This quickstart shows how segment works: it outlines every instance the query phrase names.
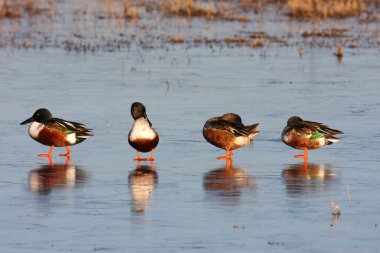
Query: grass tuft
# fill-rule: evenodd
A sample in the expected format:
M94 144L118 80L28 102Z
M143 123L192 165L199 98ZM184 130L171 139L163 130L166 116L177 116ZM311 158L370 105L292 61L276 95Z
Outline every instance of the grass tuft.
M185 42L185 36L181 35L172 35L167 37L167 42L174 44L181 44Z
M334 203L331 199L330 209L331 207L331 214L334 215L338 215L338 217L341 213L340 211L340 207L339 203Z
M317 18L343 18L357 15L364 10L364 0L287 0L287 6L289 10L289 16L296 18L308 19Z

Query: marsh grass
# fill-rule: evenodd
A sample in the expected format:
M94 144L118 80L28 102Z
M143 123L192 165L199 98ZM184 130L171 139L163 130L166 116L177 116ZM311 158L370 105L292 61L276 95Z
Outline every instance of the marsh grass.
M204 17L210 19L214 19L220 15L221 10L217 10L213 4L209 3L203 3L191 0L170 0L166 1L157 4L159 10L162 10L166 15L171 16L185 16L189 18L196 17Z
M0 36L0 47L5 45L20 46L26 48L44 47L48 44L55 46L59 44L65 48L76 51L85 50L89 48L100 48L103 43L106 49L120 48L135 43L145 48L159 47L166 43L172 44L215 45L234 47L248 47L254 49L272 45L281 46L301 46L306 49L308 44L311 48L318 46L334 49L333 53L341 60L344 48L356 48L366 43L370 43L376 46L380 45L380 36L375 32L366 42L361 35L370 33L343 26L332 18L341 18L355 15L357 22L379 22L380 5L377 0L209 0L109 0L75 1L71 2L52 0L0 0L0 19L8 19L3 27L3 32ZM288 16L292 16L291 23L303 18L301 25L307 18L306 30L294 30L290 27L289 32L269 32L259 26L265 22L271 22L272 18L278 22L289 22ZM58 42L57 38L53 36L61 32L52 29L68 29L65 39ZM196 24L201 31L187 33L187 29L191 29ZM201 23L195 23L195 19L200 19ZM260 29L261 31L248 30L250 29ZM336 48L341 48L341 55ZM300 51L300 59L304 55ZM369 11L369 5L374 7ZM360 32L360 36L353 33ZM311 30L309 24L313 24Z
M0 18L21 18L27 15L29 16L38 15L45 13L51 14L55 12L55 0L0 0Z
M343 58L344 54L343 49L342 47L338 47L335 53L334 53L337 58L339 59Z
M268 0L250 1L246 0L226 1L207 1L185 0L170 0L157 3L159 9L169 16L185 16L189 18L196 17L204 17L211 20L218 19L229 21L233 21L248 22L252 20L246 13L249 10L255 13L265 13L265 6L270 5L276 5L279 11L286 9L289 16L294 18L307 19L334 18L344 18L354 16L369 10L368 6L372 3L376 3L376 0Z
M186 37L183 35L172 35L167 37L167 42L175 44L180 44L185 43Z
M119 1L111 0L101 0L100 7L100 12L94 14L102 18L106 19L110 19L114 18L117 19L121 19L136 20L140 18L140 7L138 2L130 0L117 0Z
M218 0L211 1L201 0L158 0L152 1L144 0L140 1L134 0L97 0L91 4L102 4L104 12L107 17L112 17L134 19L140 19L143 10L147 13L159 12L168 17L174 16L191 18L200 17L210 20L218 20L248 22L252 21L252 12L256 14L265 14L267 5L276 6L277 11L285 11L291 17L304 19L325 18L343 18L369 12L369 5L379 4L377 0L260 0L256 1L242 0L230 0L226 1ZM26 13L30 15L35 15L47 10L57 0L0 0L0 18L18 18L23 17ZM371 19L376 16L371 15Z
M307 19L316 18L343 18L356 15L365 10L365 0L287 0L287 6L289 9L289 14L291 17Z
M21 14L17 7L19 6L16 6L9 4L8 0L2 0L2 2L0 8L0 17L3 18L17 18L21 17Z
M348 29L343 28L337 29L339 28L329 28L331 29L326 29L322 30L318 29L315 29L311 31L305 31L302 33L302 37L348 37Z

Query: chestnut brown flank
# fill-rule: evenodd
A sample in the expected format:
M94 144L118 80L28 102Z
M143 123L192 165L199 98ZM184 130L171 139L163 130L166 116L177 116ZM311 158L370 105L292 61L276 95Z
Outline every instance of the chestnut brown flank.
M37 141L45 145L51 146L53 145L57 147L70 146L72 145L66 140L66 134L63 133L57 129L49 129L45 127L39 134L38 139Z
M129 139L129 143L132 147L141 152L149 152L153 149L158 145L159 139L158 135L153 139L140 139L134 140L132 143Z
M321 147L320 141L317 139L312 140L305 136L301 138L298 135L297 137L297 133L293 130L289 136L289 141L287 144L292 147L298 149L305 149L303 148L312 149L317 149Z
M220 148L227 150L233 150L241 147L241 145L237 145L234 143L235 139L235 137L231 134L226 134L226 131L221 130L217 129L209 129L211 128L204 130L204 137L212 144Z

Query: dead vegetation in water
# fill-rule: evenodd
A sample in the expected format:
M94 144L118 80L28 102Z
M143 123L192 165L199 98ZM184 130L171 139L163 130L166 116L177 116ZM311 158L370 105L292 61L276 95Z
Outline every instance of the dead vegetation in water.
M294 18L303 19L318 19L333 18L340 19L350 17L358 16L361 14L365 14L367 21L371 22L377 20L376 15L374 15L374 10L379 8L379 0L287 0L286 3L288 10L288 15Z
M97 12L100 18L113 18L140 19L143 14L151 13L162 14L168 17L185 17L189 19L199 17L209 20L221 20L228 21L249 22L253 20L252 14L265 14L266 10L266 6L277 6L276 9L280 14L282 12L294 18L308 19L333 18L345 18L363 14L367 14L360 18L365 21L378 21L378 15L374 15L373 9L379 9L379 4L378 0L260 0L256 1L242 0L231 0L227 1L217 0L212 1L200 0L157 0L153 1L145 0L140 1L136 0L95 0L85 5L93 5ZM45 12L50 12L53 7L57 4L57 0L0 0L0 18L19 18L27 15L36 15ZM78 6L83 4L75 2Z
M183 35L172 35L167 37L167 42L174 44L180 44L185 43L185 36Z
M21 18L25 16L31 16L35 15L46 14L52 16L55 14L55 0L0 0L0 18Z
M340 207L339 203L333 202L333 200L331 200L330 204L331 214L333 215L337 215L339 216L341 214Z
M276 5L279 11L285 11L291 17L301 19L342 18L356 16L362 13L371 13L371 6L378 4L378 0L265 0L253 1L245 0L225 1L217 0L213 1L191 0L171 0L167 1L159 1L155 2L157 9L161 10L168 16L183 16L188 18L199 17L203 17L210 20L217 20L215 19L231 21L249 22L253 20L245 13L252 11L257 14L260 13L265 13L265 7L268 5ZM372 19L375 16L370 15Z
M196 17L204 17L210 19L214 19L219 16L222 10L216 8L214 4L208 3L203 3L191 0L170 0L168 1L164 1L157 4L157 8L162 11L168 16L184 16L189 18Z
M273 43L277 43L279 45L287 45L288 43L287 41L277 37L268 35L264 32L258 32L252 31L250 32L239 33L232 36L226 37L222 39L216 39L199 36L197 36L192 40L186 40L186 37L183 35L171 35L166 37L166 42L173 44L183 44L192 41L195 45L206 44L212 44L219 45L224 44L231 48L236 47L241 47L245 46L253 48L260 48ZM255 34L261 34L260 36L256 36Z
M311 31L304 31L301 36L306 38L309 37L328 37L326 38L335 37L333 38L342 37L349 37L348 33L348 29L344 28L333 28L329 29L325 29L323 30L315 29Z
M136 20L140 19L141 13L141 9L144 7L136 1L128 0L120 0L116 1L112 0L101 0L100 3L94 5L94 14L100 19L110 19L114 18L117 19Z
M266 32L262 31L252 31L250 32L246 32L249 36L251 39L263 41L269 43L274 43L283 46L287 46L288 44L288 40L277 36L267 34Z
M232 1L207 1L185 0L170 0L168 1L161 1L156 4L157 9L163 12L166 16L171 17L185 17L191 19L197 17L201 17L210 20L239 21L240 22L249 22L253 19L248 16L243 8L237 4L233 4Z
M223 40L228 44L243 44L248 42L248 39L241 37L227 37Z
M342 59L344 55L343 49L342 47L338 47L335 53L333 54L339 59L337 60L342 60Z
M21 18L44 14L53 15L56 13L56 0L0 0L0 18ZM120 19L121 18L132 20L140 18L140 10L148 5L143 2L140 2L136 0L99 0L94 2L92 8L94 13L99 19L114 18ZM83 11L83 3L73 3L75 11L74 12L88 15L88 11Z
M354 34L353 26L339 25L335 26L335 20L329 18L341 18L351 15L357 16L357 22L380 22L380 2L377 6L374 0L260 0L256 1L244 0L153 0L105 0L81 1L37 0L0 0L0 20L7 19L4 23L13 25L5 28L0 36L0 48L6 45L27 48L50 47L59 46L71 51L91 51L101 48L108 50L115 50L126 47L133 43L143 48L155 48L170 44L175 45L183 44L197 46L203 45L210 47L214 45L232 47L245 47L256 49L273 45L279 46L314 47L329 47L337 56L337 48L357 48L365 43L370 43L380 48L380 37L379 32L363 39L363 33L371 34L361 29L357 29L361 34ZM298 19L307 19L306 25L299 29L286 32L277 30L266 31L265 22L278 22L285 27L284 23L289 21L289 16ZM333 10L340 13L339 17L328 12ZM65 38L57 38L55 34L64 34ZM263 29L256 32L249 29ZM19 23L28 24L22 27ZM59 28L63 31L52 31ZM374 7L369 11L369 5ZM194 24L196 30L191 30ZM308 24L313 24L312 29ZM325 7L331 4L331 8Z
M289 44L288 40L286 38L282 38L278 36L273 35L269 35L269 34L263 31L245 31L242 33L249 38L250 42L249 46L253 48L262 47L266 45L275 44L281 46L288 46Z
M236 47L247 46L251 48L260 48L268 45L275 44L279 46L288 46L289 44L288 40L277 36L270 35L263 31L244 31L231 37L226 37L223 41L230 47Z
M304 18L308 19L313 18L343 18L347 17L354 16L365 10L365 0L288 0L287 5L289 9L289 16L297 18Z

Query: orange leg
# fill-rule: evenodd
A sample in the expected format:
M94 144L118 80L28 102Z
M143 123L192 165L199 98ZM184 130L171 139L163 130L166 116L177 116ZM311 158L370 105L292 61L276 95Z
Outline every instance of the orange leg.
M304 160L304 171L308 171L308 162L307 158L305 159Z
M137 160L136 166L136 170L139 170L140 168L140 160Z
M50 168L53 169L54 169L54 164L51 156L47 156L48 160L49 160Z
M67 153L59 154L59 156L63 156L70 157L71 151L69 147L67 145L66 148Z
M232 159L233 151L234 150L228 151L230 150L226 150L226 156L223 156L217 157L217 159L222 160L227 160Z
M226 164L225 171L229 171L227 170L232 169L233 164L233 160L231 157L230 159L226 159Z
M152 161L150 162L154 161L154 149L152 149L151 152L151 156L148 158L144 158L140 156L140 152L138 150L137 152L137 156L138 157L134 158L134 160L139 161Z
M152 161L150 161L150 170L153 171L154 171L154 162Z
M37 156L42 157L50 157L51 158L52 157L52 153L54 149L54 148L53 144L50 148L48 153L46 154L40 154Z
M151 150L151 156L147 159L150 161L154 161L154 149Z
M308 150L306 147L304 150L304 154L300 155L296 155L293 157L298 158L303 158L306 163L308 159Z
M140 168L140 161L142 160L137 160L136 166L136 170L137 172ZM154 171L154 165L153 161L150 161L150 170L153 171Z
M66 158L65 165L68 166L70 165L70 160L71 160L70 156L66 156Z
M137 157L133 159L135 160L138 161L146 161L147 159L140 156L140 152L138 150L137 153Z

